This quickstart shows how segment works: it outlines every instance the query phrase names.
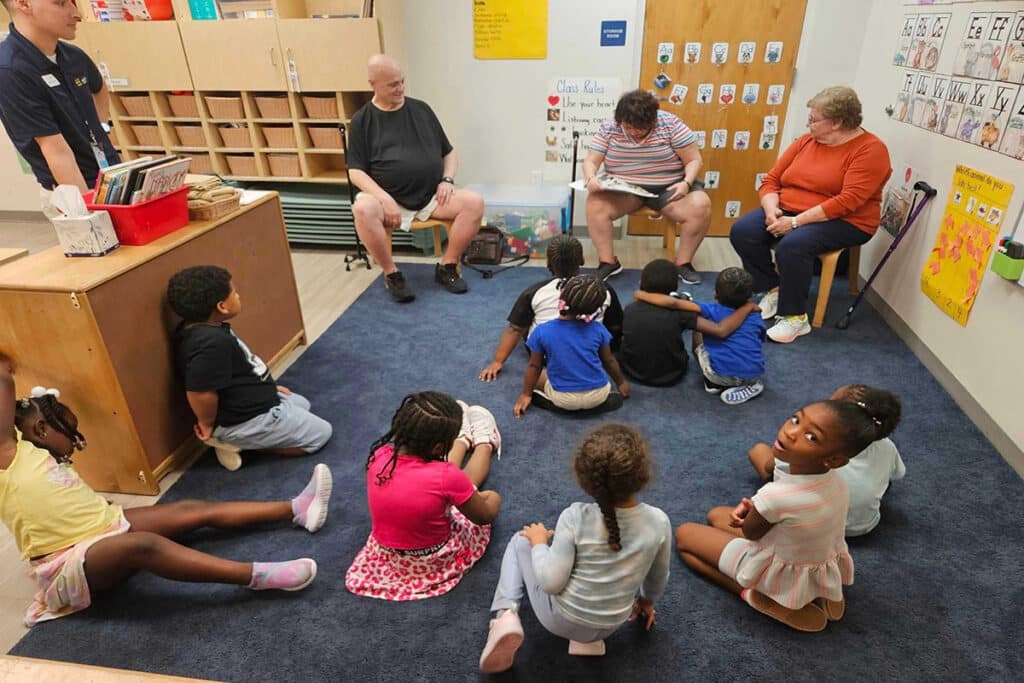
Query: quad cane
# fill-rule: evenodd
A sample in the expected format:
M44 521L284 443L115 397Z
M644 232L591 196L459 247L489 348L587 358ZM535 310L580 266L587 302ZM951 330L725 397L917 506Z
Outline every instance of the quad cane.
M346 267L346 271L351 271L351 263L363 262L368 270L371 268L369 257L359 237L358 232L354 229L356 248L355 253L347 254L344 258L344 262ZM343 122L337 125L341 135L343 155L344 153L346 168L346 176L350 206L354 209L354 194L352 182L348 170L348 152L347 145L346 126ZM354 210L353 211L353 227L354 225Z

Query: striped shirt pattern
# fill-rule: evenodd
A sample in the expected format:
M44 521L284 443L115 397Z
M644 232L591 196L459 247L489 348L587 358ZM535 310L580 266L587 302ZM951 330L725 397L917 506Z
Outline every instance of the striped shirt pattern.
M849 499L846 483L835 469L821 475L792 475L777 469L774 481L763 486L752 499L754 506L764 519L775 525L758 541L747 540L746 552L738 553L736 566L728 571L742 586L755 589L790 609L798 609L821 596L835 601L842 598L842 586L853 583L853 565L844 537L844 531Z
M659 110L656 126L643 142L638 144L626 135L619 124L612 120L604 122L589 144L590 150L604 155L605 170L610 174L630 183L646 186L666 186L680 181L684 174L684 165L676 151L695 142L696 136L676 115Z

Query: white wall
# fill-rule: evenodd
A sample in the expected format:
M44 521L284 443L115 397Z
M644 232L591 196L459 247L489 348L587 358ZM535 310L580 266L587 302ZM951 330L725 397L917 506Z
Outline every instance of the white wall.
M639 46L644 0L549 0L547 60L476 60L473 53L472 0L405 0L403 29L408 95L426 100L435 109L460 157L459 183L493 183L528 184L534 182L533 172L544 169L544 133L549 79L560 77L618 77L626 88L635 87L639 76ZM627 20L626 46L622 47L599 47L601 20Z
M891 156L912 165L940 192L890 259L872 287L963 386L1019 449L1024 442L1024 406L1020 391L1024 376L1021 364L1024 345L1024 288L987 271L966 327L960 326L936 307L920 290L920 275L935 240L956 164L965 164L1017 184L1007 216L1012 221L1024 202L1024 162L889 119L882 108L895 102L903 70L890 65L901 16L916 9L891 0L873 0L866 25L870 48L862 51L853 85L864 103L865 127L880 136L888 145ZM954 12L938 70L948 74L969 12L989 10L1012 11L1024 8L1023 2L983 2L935 6L925 10ZM861 276L869 274L891 242L889 236L880 232L863 251ZM1011 233L1013 224L1006 224L1001 233Z

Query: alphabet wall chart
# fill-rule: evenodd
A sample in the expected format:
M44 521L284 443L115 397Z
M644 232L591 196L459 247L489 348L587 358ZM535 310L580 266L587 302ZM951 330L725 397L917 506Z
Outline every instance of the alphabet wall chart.
M1024 158L1024 10L971 12L962 26L952 26L951 13L935 12L904 15L897 39L893 59L894 66L906 68L896 97L893 115L899 121L1019 159ZM948 53L953 53L951 72L947 74L937 73L938 65Z

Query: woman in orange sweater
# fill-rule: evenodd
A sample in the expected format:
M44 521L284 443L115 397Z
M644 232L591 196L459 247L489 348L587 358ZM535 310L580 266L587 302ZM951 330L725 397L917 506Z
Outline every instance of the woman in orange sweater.
M802 135L783 153L760 186L761 207L740 218L731 229L730 240L748 272L753 275L755 291L767 292L759 304L764 320L780 319L766 332L771 340L785 344L811 331L805 311L816 255L867 242L877 229L880 219L882 189L892 171L886 145L877 137L861 128L861 103L851 87L829 87L809 100L808 134ZM771 260L774 245L775 263Z

